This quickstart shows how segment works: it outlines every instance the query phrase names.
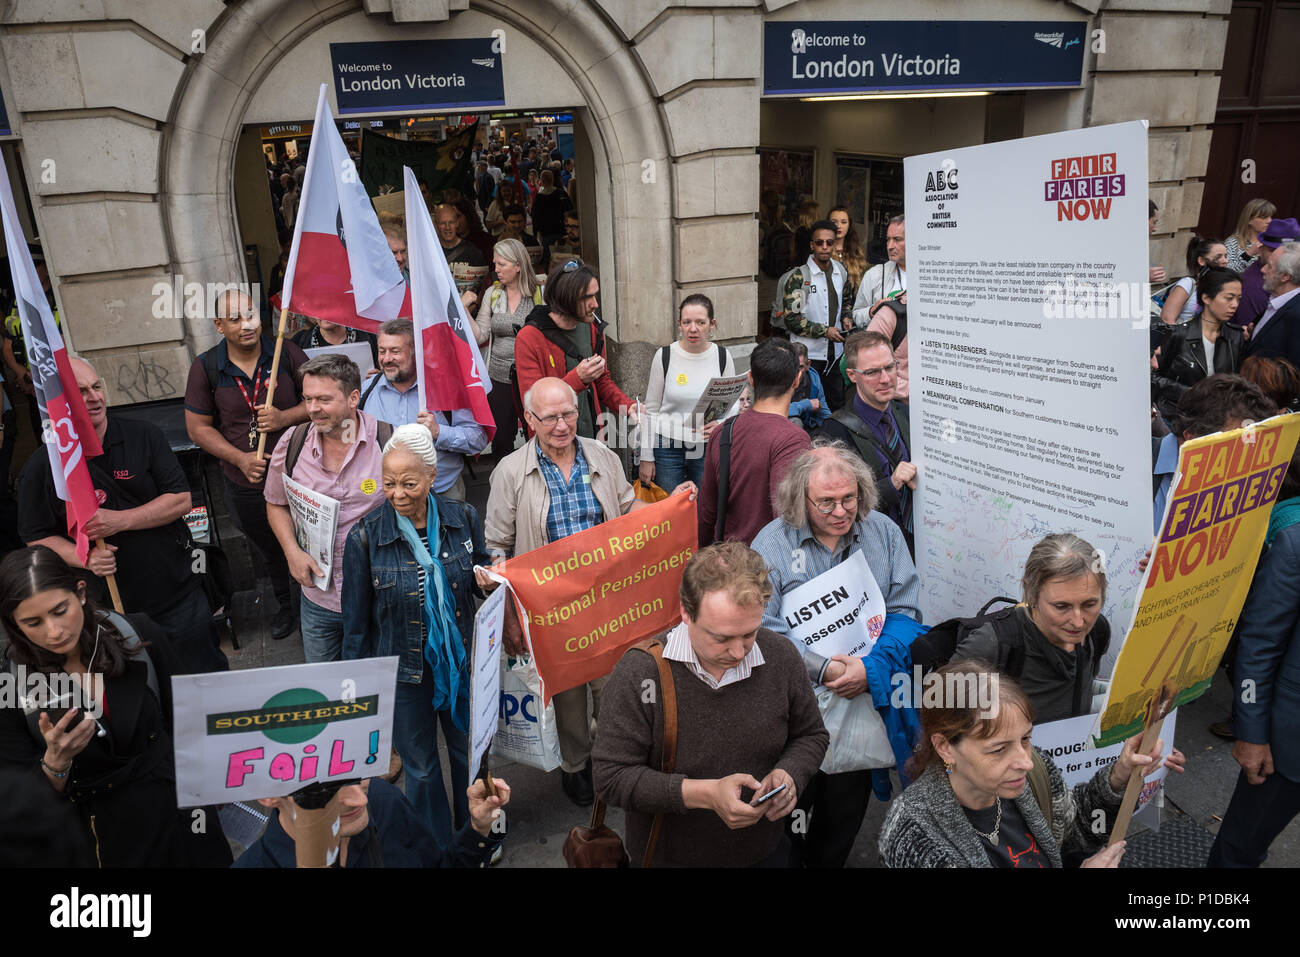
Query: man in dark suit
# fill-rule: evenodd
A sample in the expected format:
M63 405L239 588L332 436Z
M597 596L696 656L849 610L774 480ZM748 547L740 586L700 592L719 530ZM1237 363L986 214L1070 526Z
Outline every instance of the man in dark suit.
M1293 524L1277 534L1261 561L1240 620L1234 674L1236 700L1234 757L1243 768L1209 857L1208 867L1257 867L1265 860L1270 844L1300 811L1300 524Z
M1300 367L1300 296L1295 295L1300 290L1300 227L1295 218L1281 220L1273 218L1268 228L1259 238L1264 249L1261 254L1264 289L1269 297L1268 305L1254 326L1244 355L1263 358L1284 357Z
M879 495L878 509L895 521L902 530L909 549L914 554L912 511L912 495L917 485L917 470L910 455L910 421L907 404L896 398L898 379L898 364L889 338L879 332L863 331L851 334L845 344L846 370L856 389L849 401L821 426L821 435L844 442L855 449L876 476Z

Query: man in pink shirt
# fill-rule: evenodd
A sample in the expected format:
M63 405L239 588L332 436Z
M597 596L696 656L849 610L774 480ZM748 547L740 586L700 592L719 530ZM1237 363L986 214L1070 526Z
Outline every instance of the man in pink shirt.
M301 365L302 394L311 422L286 431L277 443L269 464L265 486L268 521L284 552L291 575L302 586L301 633L307 662L340 660L342 647L341 578L345 540L354 523L383 501L381 466L382 440L391 435L391 426L358 409L361 376L356 364L342 355L326 354ZM315 577L324 574L319 562L301 548L289 507L284 475L316 494L329 497L340 503L327 591L316 587Z

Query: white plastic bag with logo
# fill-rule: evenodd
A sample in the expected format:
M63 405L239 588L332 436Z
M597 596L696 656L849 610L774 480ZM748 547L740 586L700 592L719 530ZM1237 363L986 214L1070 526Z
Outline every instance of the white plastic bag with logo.
M891 767L896 763L882 718L873 706L873 698L868 690L851 699L847 699L820 685L816 690L819 709L831 739L820 770L828 774Z
M491 745L491 754L503 760L515 762L549 772L561 766L561 757L553 704L541 709L541 684L535 665L530 657L517 658L503 657L498 728Z

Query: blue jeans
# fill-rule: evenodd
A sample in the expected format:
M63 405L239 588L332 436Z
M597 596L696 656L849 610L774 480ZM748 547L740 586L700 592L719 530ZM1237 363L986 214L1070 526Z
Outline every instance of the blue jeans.
M468 786L468 735L454 727L451 711L435 711L432 706L433 682L430 669L425 662L420 684L398 681L395 698L393 740L404 766L406 796L444 851L451 846L453 835L469 818L466 790ZM453 824L443 783L438 741L439 723L446 739L450 761L455 820Z
M324 608L313 603L303 594L301 598L300 613L300 631L302 638L306 663L314 663L340 660L342 656L343 626L342 614Z
M705 444L684 443L660 437L655 448L655 483L666 492L670 493L684 481L689 480L700 486L703 478Z

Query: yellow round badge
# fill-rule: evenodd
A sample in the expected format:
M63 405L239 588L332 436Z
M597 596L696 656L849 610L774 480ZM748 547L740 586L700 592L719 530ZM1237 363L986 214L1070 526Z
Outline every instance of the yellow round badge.
M686 385L688 380L687 375L683 373L679 373L675 379L677 385L682 386Z
M366 479L359 485L362 492L367 495L373 494L377 489L377 482L373 479Z

